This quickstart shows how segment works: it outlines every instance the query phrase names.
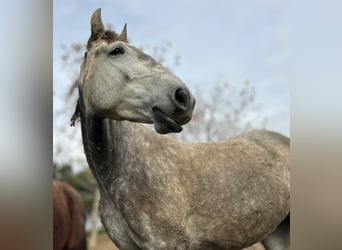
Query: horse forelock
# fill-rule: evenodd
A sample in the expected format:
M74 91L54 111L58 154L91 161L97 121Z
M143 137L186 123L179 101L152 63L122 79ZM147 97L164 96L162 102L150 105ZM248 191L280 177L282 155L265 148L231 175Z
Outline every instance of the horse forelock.
M87 51L91 50L92 49L95 42L101 41L105 41L109 44L117 41L128 42L127 40L123 40L120 36L119 34L114 31L110 30L106 30L103 34L103 35L98 38L94 38L92 35L88 40L87 45Z

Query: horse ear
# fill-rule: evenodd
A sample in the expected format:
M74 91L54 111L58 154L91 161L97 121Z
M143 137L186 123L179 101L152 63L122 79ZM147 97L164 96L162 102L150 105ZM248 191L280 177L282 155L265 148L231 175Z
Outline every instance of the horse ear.
M127 33L127 24L125 24L123 29L119 37L120 40L126 42L128 42Z
M91 40L95 40L103 35L105 31L104 25L103 25L101 17L101 8L97 8L99 9L96 9L91 18Z

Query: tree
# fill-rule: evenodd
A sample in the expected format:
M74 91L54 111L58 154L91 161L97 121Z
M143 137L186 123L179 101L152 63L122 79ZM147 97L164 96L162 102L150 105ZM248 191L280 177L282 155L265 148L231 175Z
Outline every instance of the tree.
M53 168L54 166L54 179L60 180L64 182L68 183L76 189L80 194L85 206L87 212L89 213L91 210L93 205L92 205L97 187L96 181L91 172L89 168L86 168L78 173L74 173L71 164L65 164L59 165L54 162Z
M70 164L67 164L59 165L55 163L53 165L53 178L59 180L70 183L71 181L72 183L73 173L72 168Z
M90 248L94 248L96 246L97 238L97 222L99 211L99 207L100 193L98 188L96 188L94 193L94 197L92 207L91 217L92 219L92 228L90 234L89 240L89 244Z
M184 130L182 133L175 135L175 137L186 141L199 142L205 142L222 140L253 128L265 128L268 119L264 117L260 117L258 113L259 105L255 103L255 88L247 81L239 88L235 88L225 81L218 80L212 87L211 89L205 91L198 87L195 92L194 96L196 97L196 106L194 111L192 120L188 124L184 126ZM205 97L203 93L206 93Z

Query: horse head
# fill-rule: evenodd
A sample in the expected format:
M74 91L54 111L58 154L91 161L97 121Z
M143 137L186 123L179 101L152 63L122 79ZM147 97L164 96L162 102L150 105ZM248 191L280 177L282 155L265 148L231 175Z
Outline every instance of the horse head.
M105 29L101 19L101 9L97 9L93 14L91 18L91 34L87 46L87 50L81 68L79 87L86 110L92 114L101 117L120 121L125 120L142 123L154 123L154 127L157 132L163 134L171 132L179 132L183 129L181 126L191 120L193 111L195 104L195 100L189 90L181 80L158 62L140 49L128 44L126 24L120 34Z

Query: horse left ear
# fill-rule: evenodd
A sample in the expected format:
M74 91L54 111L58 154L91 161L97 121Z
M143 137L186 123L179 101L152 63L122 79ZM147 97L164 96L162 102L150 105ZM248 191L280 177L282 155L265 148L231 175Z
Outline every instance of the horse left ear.
M127 24L125 24L123 29L119 37L120 40L126 42L128 42L127 33Z
M99 8L95 10L91 17L91 34L88 40L87 45L88 52L92 45L92 43L102 36L105 32L105 30L104 26L102 22L101 15L101 8Z
M101 8L97 8L99 9L96 9L91 18L91 33L90 40L94 41L100 37L105 33L105 29L104 26L102 22L101 15Z

